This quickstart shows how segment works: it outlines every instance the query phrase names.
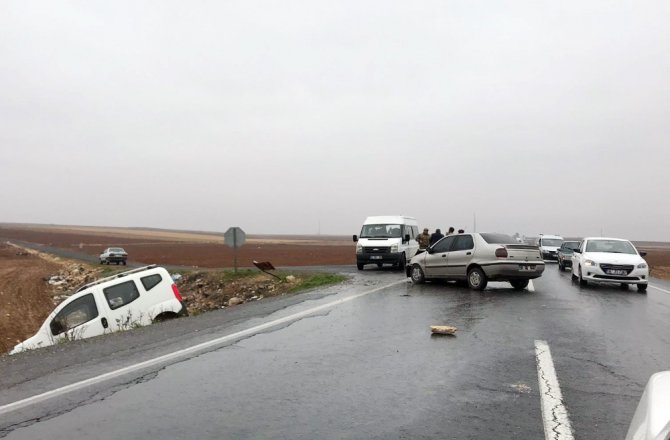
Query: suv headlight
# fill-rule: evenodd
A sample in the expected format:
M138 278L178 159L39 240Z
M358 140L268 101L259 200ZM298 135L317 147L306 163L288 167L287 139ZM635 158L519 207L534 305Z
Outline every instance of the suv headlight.
M356 247L356 254L361 254L363 252L363 248L361 244L357 244Z
M590 266L594 267L598 266L598 264L592 260L587 260L584 262L585 266Z
M393 253L397 253L398 251L398 244L393 244L390 249L390 252Z
M637 265L637 268L640 269L644 269L648 268L648 265L645 263L641 263Z

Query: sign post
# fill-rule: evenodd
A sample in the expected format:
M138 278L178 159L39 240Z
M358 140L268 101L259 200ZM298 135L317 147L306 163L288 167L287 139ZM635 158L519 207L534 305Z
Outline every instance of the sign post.
M246 239L246 234L241 228L237 227L231 227L224 233L224 243L229 247L233 248L234 252L234 270L237 274L238 256L238 249L245 243Z

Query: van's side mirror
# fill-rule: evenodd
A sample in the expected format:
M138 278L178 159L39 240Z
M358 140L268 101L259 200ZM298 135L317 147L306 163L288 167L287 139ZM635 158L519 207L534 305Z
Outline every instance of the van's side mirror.
M576 249L575 248L574 253L581 253L581 250L580 249Z
M408 234L407 233L404 237L404 241L405 243L409 243L410 241L410 235Z
M357 235L353 235L353 242L357 242L358 240L358 239Z
M639 252L640 256L645 257L647 254L647 252L645 251L641 251Z

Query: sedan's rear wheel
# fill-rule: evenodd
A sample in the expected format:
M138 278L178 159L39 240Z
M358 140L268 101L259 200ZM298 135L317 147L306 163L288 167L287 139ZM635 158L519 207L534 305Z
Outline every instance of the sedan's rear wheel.
M488 282L487 278L483 270L479 266L471 269L468 273L468 277L467 278L469 287L474 290L478 290L480 291L485 289Z
M415 263L412 267L410 276L413 283L417 284L421 284L425 282L425 276L423 271L419 265Z
M529 284L529 280L512 280L514 281L510 281L510 283L516 291L517 290L521 290L525 289L528 285Z

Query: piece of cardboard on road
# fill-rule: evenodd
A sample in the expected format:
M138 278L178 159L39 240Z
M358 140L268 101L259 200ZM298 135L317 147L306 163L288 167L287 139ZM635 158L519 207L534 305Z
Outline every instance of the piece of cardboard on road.
M453 326L434 325L430 327L431 329L432 334L447 335L454 335L457 330L457 328Z

